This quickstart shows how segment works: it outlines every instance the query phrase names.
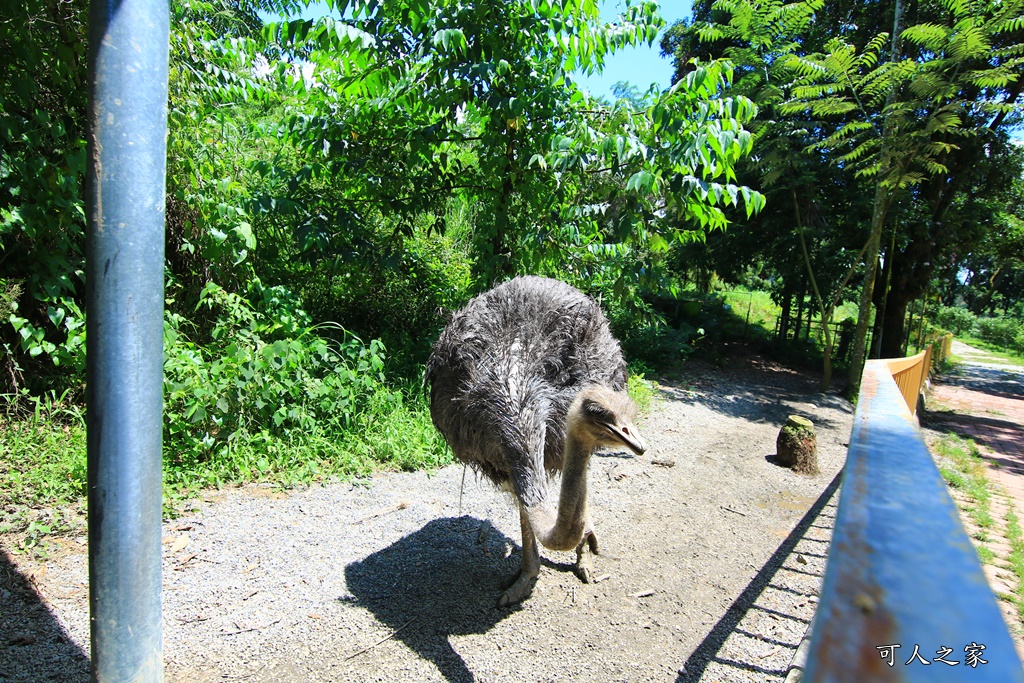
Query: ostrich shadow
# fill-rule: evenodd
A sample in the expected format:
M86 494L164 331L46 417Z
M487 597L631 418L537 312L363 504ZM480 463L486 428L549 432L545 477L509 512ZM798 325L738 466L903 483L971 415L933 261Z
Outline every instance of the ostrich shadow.
M417 531L345 568L345 578L351 598L394 632L394 636L421 657L435 664L447 681L454 683L470 683L476 679L460 655L451 646L449 635L484 634L518 607L497 609L500 586L518 570L519 553L506 556L509 547L519 547L488 523L469 516L434 519ZM481 529L487 529L483 542Z
M55 615L51 611L29 577L21 573L6 550L0 547L0 681L15 683L28 683L46 680L70 683L87 683L89 679L89 659L87 653L77 645Z

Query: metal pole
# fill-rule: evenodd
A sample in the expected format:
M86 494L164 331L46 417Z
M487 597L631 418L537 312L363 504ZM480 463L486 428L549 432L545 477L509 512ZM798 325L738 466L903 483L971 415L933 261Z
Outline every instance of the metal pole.
M92 678L93 682L162 681L161 533L162 364L165 182L169 14L168 0L92 0L89 22L89 76L90 92L87 187L87 386L89 547Z

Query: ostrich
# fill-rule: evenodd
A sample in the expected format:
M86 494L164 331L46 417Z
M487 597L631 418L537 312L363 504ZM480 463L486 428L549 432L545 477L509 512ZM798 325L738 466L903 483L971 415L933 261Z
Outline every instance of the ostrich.
M476 297L454 316L434 346L426 369L432 420L457 457L515 495L519 507L522 532L522 556L519 574L502 594L497 605L503 607L529 598L540 567L538 542L552 550L577 550L576 574L589 584L592 576L590 553L598 554L598 541L590 520L587 499L587 464L598 446L623 445L640 455L647 447L631 421L636 408L626 392L626 365L599 305L576 289L557 280L528 276L514 279ZM548 477L555 472L563 473L557 509L548 491Z

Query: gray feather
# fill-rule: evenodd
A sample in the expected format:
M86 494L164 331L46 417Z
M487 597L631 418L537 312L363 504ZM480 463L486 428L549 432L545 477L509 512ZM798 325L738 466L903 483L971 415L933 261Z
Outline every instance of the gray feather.
M601 385L618 392L625 389L627 374L621 351L599 306L582 292L557 280L530 276L518 277L474 298L455 314L433 348L426 370L432 420L460 460L473 466L497 484L510 484L522 502L530 507L546 499L548 474L562 469L566 413L575 396L586 386Z

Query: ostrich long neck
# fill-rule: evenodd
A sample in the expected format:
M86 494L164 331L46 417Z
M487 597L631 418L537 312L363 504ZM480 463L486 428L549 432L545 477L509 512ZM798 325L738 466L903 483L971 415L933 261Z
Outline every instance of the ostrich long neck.
M547 548L555 550L571 550L576 548L583 536L588 517L587 510L587 469L594 446L577 439L570 430L566 437L559 503L557 513L548 500L537 506L525 508L532 527L539 541Z

